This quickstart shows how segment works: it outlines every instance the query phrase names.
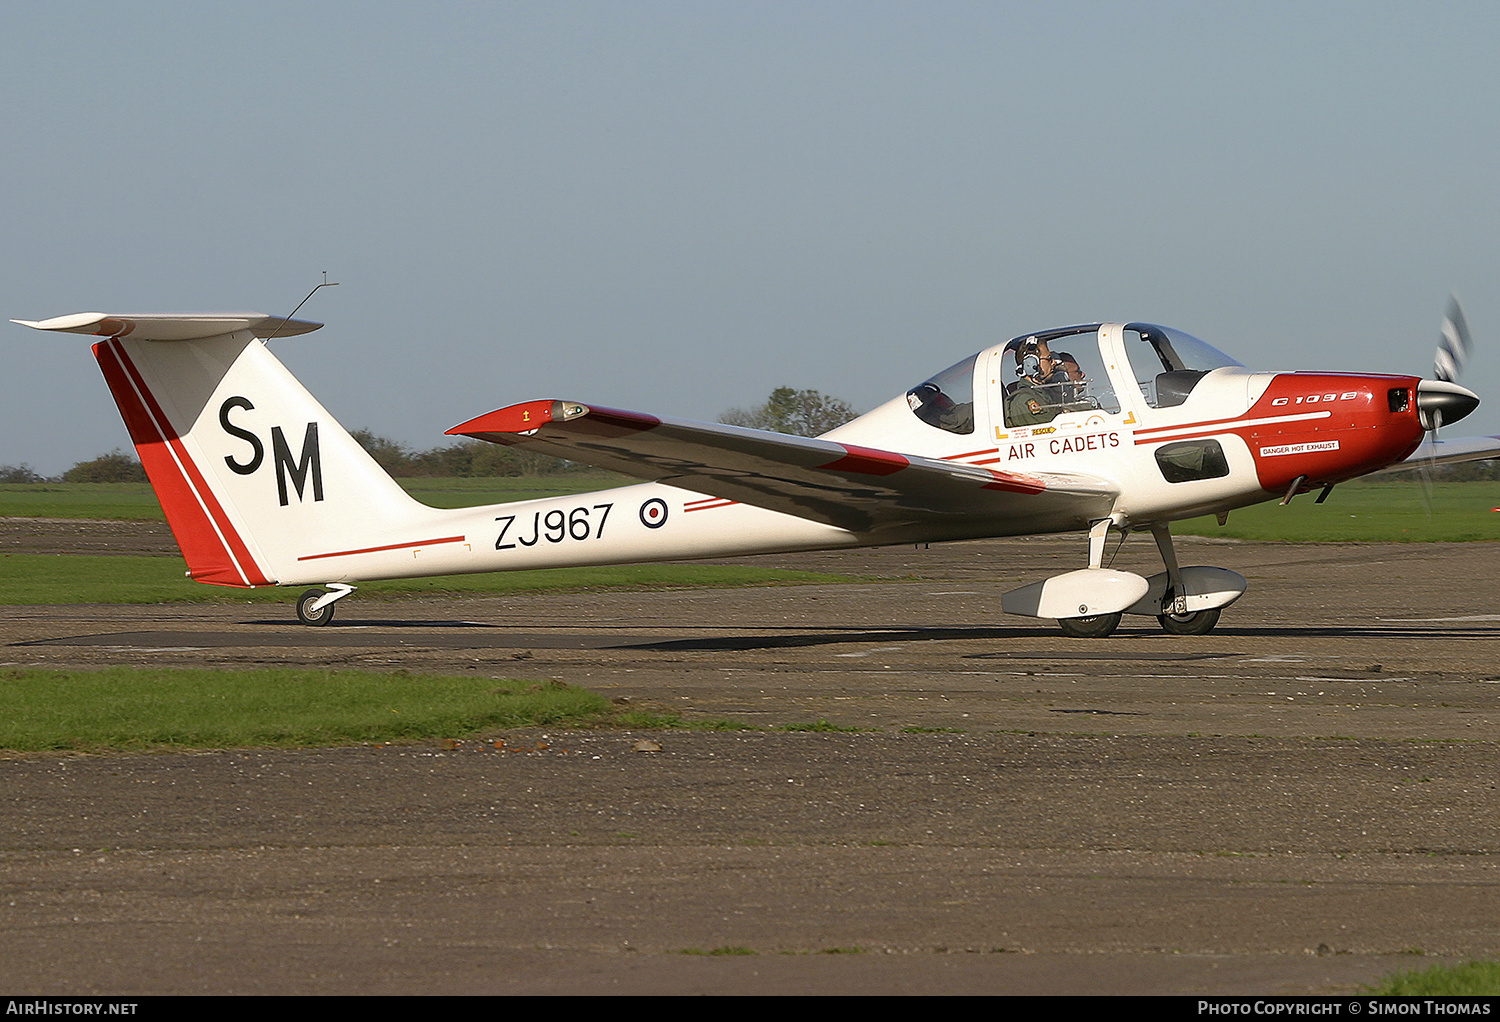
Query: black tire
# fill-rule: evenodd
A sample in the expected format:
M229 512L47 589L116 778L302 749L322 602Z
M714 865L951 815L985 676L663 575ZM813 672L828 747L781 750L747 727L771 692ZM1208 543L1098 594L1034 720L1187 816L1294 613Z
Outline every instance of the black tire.
M1121 622L1122 613L1113 613L1085 617L1058 619L1058 623L1065 635L1074 638L1104 638L1112 634Z
M331 603L314 612L310 608L314 602L325 595L327 591L320 589L312 589L305 592L298 600L296 606L296 612L301 624L312 626L326 626L333 620L336 603Z
M1220 617L1220 608L1213 608L1185 615L1159 614L1157 619L1165 632L1175 635L1205 635L1216 627Z

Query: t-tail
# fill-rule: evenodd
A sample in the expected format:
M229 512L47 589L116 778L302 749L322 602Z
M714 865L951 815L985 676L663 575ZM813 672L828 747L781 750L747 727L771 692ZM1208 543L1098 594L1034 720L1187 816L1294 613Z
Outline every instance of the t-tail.
M413 500L270 352L262 338L304 334L322 325L255 314L177 314L132 316L85 313L35 322L15 321L34 328L103 336L93 350L193 578L204 583L241 587L335 581L342 555L389 545L443 541L448 514Z

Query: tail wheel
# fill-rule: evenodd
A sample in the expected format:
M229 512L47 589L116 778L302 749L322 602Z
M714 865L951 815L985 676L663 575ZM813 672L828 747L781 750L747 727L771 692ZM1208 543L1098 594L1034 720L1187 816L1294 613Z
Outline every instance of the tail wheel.
M312 589L305 592L298 600L296 606L296 611L298 618L304 625L315 626L323 626L328 624L333 620L335 607L335 603L329 603L315 611L311 608L315 602L327 594L327 590L317 589Z
M1214 629L1220 619L1220 608L1212 608L1185 615L1164 614L1156 616L1160 624L1167 633L1175 635L1205 635Z
M1104 638L1112 634L1121 622L1122 613L1113 613L1083 617L1058 619L1058 623L1065 636L1077 638Z

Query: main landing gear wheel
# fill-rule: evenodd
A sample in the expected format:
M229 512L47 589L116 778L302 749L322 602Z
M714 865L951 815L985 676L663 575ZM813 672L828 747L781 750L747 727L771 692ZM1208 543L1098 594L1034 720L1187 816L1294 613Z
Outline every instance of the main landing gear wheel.
M1122 616L1121 612L1083 617L1058 619L1058 623L1065 636L1077 638L1104 638L1112 634L1121 622Z
M322 589L312 589L305 592L298 600L296 606L296 611L298 618L304 625L317 626L327 625L333 620L335 607L335 603L329 603L315 611L311 609L313 604L328 593Z
M1162 627L1167 633L1175 635L1204 635L1213 630L1220 618L1220 608L1212 608L1184 615L1166 614L1158 615L1157 619Z

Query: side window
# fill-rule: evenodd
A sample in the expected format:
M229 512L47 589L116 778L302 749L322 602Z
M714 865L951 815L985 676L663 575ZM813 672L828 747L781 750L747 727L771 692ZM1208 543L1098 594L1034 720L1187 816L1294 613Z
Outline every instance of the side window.
M1176 483L1227 476L1230 472L1226 457L1218 441L1210 439L1167 444L1155 449L1155 458L1164 478L1171 483Z
M1154 408L1174 407L1184 402L1202 377L1214 369L1241 364L1199 339L1180 331L1148 324L1129 324L1125 329L1128 354L1139 387L1148 405Z
M906 396L908 404L914 414L925 423L956 434L972 434L975 428L974 411L974 377L975 365L978 355L973 355L908 391Z

